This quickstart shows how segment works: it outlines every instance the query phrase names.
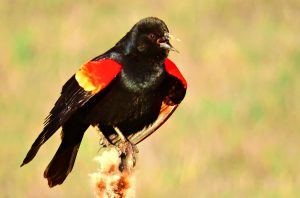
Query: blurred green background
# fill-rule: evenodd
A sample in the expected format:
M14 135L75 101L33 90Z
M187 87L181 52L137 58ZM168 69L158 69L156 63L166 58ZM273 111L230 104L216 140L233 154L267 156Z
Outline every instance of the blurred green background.
M19 0L7 1L0 2L0 121L1 131L0 146L0 197L93 197L88 174L96 170L97 164L92 160L99 150L97 133L92 129L87 132L82 143L73 171L62 185L49 190L42 173L54 154L60 142L58 133L42 147L36 158L28 165L22 168L18 167L42 127L43 120L58 97L62 85L77 70L81 64L110 48L140 19L149 16L157 16L166 22L171 32L183 41L172 43L181 53L171 53L171 58L177 63L188 82L188 91L185 99L172 118L156 133L139 145L140 152L137 167L137 197L300 197L300 59L300 0L261 0L257 1L243 0L232 0L224 1L216 0L118 1L60 1L56 0L32 1Z

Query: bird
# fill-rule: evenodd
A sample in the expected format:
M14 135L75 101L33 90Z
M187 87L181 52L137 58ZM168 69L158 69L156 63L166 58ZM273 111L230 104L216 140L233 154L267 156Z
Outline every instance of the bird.
M113 145L126 141L135 146L153 133L170 117L184 98L187 90L187 82L173 61L168 58L169 51L177 51L169 41L175 37L170 34L167 26L164 21L156 17L147 17L137 22L111 49L81 65L79 69L63 86L59 97L49 114L45 119L43 129L32 145L21 165L21 167L31 161L36 155L41 146L61 127L61 144L44 172L44 176L48 181L49 188L62 184L68 175L72 171L79 147L85 132L89 126L93 126L100 131L108 142Z

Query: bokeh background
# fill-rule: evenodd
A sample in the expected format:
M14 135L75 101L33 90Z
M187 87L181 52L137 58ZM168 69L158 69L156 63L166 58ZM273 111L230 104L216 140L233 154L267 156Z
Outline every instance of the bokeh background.
M149 16L161 17L168 25L171 32L183 41L173 43L181 53L171 53L171 58L177 63L189 84L187 95L182 104L171 119L156 133L139 145L140 152L137 167L137 197L300 197L300 16L300 0L260 0L256 1L244 0L191 0L141 1L137 0L119 1L103 1L13 0L5 0L0 2L0 134L0 197L92 197L93 193L91 189L88 174L96 170L97 164L92 160L99 150L97 133L90 128L83 140L73 171L62 186L49 189L43 175L43 171L54 154L60 142L59 133L43 146L35 159L23 168L19 167L27 151L42 128L43 120L58 97L62 85L78 69L81 64L112 47L139 19Z

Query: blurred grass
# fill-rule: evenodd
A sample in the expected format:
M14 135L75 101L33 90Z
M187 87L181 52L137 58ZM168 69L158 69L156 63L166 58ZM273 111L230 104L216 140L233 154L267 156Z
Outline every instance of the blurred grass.
M99 149L97 135L93 130L89 130L84 139L73 171L63 185L52 189L48 188L46 182L42 177L43 171L54 154L59 143L59 134L52 138L41 150L33 162L20 170L19 166L28 149L42 127L43 120L57 98L62 85L84 62L105 51L113 45L140 19L147 16L157 16L164 20L173 34L181 38L182 42L173 44L181 53L171 55L172 59L179 65L189 84L187 96L181 106L170 120L154 135L141 144L138 165L138 182L137 189L138 197L300 197L300 173L298 169L300 162L299 130L300 108L299 102L300 68L300 1L269 0L251 1L233 0L223 1L215 0L159 1L145 2L134 0L124 2L102 1L33 1L16 0L1 2L0 7L0 80L0 123L1 127L0 178L0 187L1 197L92 197L88 175L96 169L96 165L92 160Z

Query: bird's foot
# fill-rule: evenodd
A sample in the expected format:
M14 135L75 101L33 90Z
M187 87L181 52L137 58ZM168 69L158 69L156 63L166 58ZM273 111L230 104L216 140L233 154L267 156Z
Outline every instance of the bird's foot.
M99 140L99 144L100 146L98 150L98 152L100 152L104 151L108 148L112 146L114 146L103 136L101 136Z
M128 171L134 168L136 163L136 155L138 152L137 146L133 144L129 141L128 140L120 143L118 148L120 149L120 157L121 161L119 167L119 169L122 173L125 169L125 171Z
M119 169L122 173L124 170L128 170L127 171L134 167L136 163L136 154L139 152L137 146L129 141L123 134L119 129L118 127L114 127L115 132L117 133L120 138L120 142L117 145L117 147L120 153L120 157L121 161L119 167Z
M101 147L105 148L111 145L111 143L103 136L104 137L100 137L99 144Z

